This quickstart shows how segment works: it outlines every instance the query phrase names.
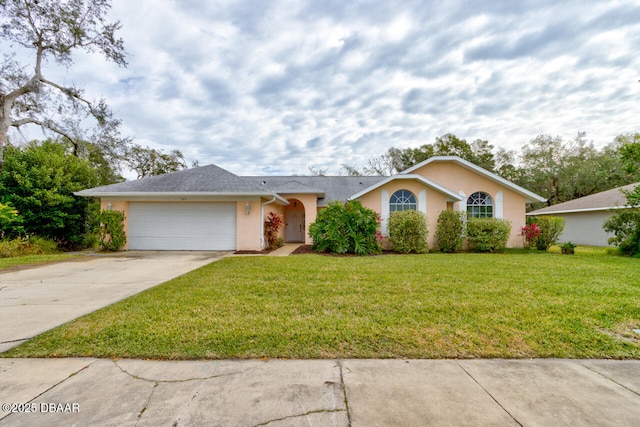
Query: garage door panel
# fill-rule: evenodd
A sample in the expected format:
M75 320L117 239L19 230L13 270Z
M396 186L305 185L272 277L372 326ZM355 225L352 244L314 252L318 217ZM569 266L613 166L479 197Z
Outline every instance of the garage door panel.
M137 250L233 250L236 246L236 203L153 203L131 202L129 206L128 234L129 248Z

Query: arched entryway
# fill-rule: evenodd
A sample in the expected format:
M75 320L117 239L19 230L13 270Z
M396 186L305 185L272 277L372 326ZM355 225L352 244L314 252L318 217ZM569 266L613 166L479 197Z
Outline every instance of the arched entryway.
M296 199L289 199L289 205L285 207L285 242L305 242L305 211L303 203Z

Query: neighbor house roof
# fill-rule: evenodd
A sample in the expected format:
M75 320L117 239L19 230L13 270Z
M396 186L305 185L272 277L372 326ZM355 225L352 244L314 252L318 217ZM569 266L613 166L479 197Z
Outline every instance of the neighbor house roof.
M554 214L583 212L609 210L614 209L618 209L626 207L627 202L626 197L622 191L632 191L636 186L640 185L640 182L624 186L583 197L540 209L527 213L527 215L550 215Z
M400 172L400 174L409 174L422 167L431 163L442 162L453 162L465 168L473 171L491 180L500 184L525 197L527 203L541 202L545 202L546 199L507 180L472 163L457 156L434 156L404 171Z

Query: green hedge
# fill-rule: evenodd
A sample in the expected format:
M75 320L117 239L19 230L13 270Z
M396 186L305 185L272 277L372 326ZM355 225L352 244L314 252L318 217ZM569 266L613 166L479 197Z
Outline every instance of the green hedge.
M400 253L423 253L428 251L427 242L428 231L427 228L427 220L424 214L418 211L411 210L405 211L398 211L391 214L388 220L389 238L394 250Z
M465 214L461 212L449 210L444 210L439 214L435 236L436 244L441 252L449 253L457 251L462 249L464 238L464 220Z
M540 231L534 241L536 249L545 251L547 250L558 241L558 239L564 228L565 223L564 218L560 217L544 215L545 216L529 217L527 219L527 225L536 224Z
M365 255L381 252L378 216L376 212L363 206L360 201L354 200L343 204L337 201L331 203L325 208L319 211L315 222L311 224L309 233L313 241L313 249L320 252L345 253L350 253L358 255Z
M511 225L509 221L493 218L472 218L467 221L467 238L473 244L473 249L483 252L495 252L493 251L505 248L510 235Z

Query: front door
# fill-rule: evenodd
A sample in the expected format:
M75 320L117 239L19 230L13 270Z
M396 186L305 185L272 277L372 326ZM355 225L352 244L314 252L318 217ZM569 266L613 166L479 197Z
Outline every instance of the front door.
M300 210L288 210L286 213L286 226L285 230L287 242L304 242L305 225L304 222L304 211Z

